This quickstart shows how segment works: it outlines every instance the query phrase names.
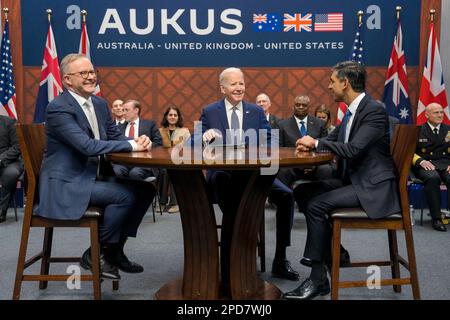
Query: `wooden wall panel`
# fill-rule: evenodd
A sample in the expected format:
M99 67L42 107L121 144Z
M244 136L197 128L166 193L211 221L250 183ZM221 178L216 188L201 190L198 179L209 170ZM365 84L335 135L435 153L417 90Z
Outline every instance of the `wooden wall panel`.
M221 98L218 82L218 76L222 69L216 68L171 68L167 69L151 68L100 68L100 86L104 98L111 102L116 99L137 99L143 103L143 118L149 118L160 122L164 111L169 105L175 105L181 108L187 126L193 128L193 121L198 120L202 107ZM244 68L247 89L246 96L247 101L254 102L259 92L266 92L272 99L272 113L284 118L292 115L292 108L294 96L305 93L311 97L311 113L320 104L324 103L329 106L335 119L337 105L332 99L327 87L330 74L330 68ZM40 68L34 67L25 67L25 107L22 113L22 121L31 123L34 113L34 105L38 89ZM375 99L380 99L383 93L386 68L368 68L367 90ZM408 75L412 105L417 106L418 89L417 84L418 71L417 67L408 67Z

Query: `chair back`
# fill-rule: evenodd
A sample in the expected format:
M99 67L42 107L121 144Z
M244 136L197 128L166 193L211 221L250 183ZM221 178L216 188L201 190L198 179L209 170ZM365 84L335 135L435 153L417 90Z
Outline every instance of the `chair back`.
M402 125L398 124L395 128L394 134L391 145L391 151L396 171L396 175L398 180L399 193L400 197L402 213L405 213L402 218L410 219L409 215L405 215L409 210L409 201L407 189L407 183L411 165L420 131L420 126L412 125Z
M27 204L26 209L30 208L31 212L37 196L37 186L46 143L45 132L45 128L44 124L16 124L16 129L22 156L23 157L24 165L27 176L27 181L28 185L27 190Z

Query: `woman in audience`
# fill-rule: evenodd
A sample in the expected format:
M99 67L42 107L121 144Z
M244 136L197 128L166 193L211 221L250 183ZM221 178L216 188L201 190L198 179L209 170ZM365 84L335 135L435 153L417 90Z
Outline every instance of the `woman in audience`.
M315 112L315 116L320 119L324 121L325 121L328 134L330 134L335 128L336 127L331 124L331 115L330 110L325 106L327 105L323 104L319 106L318 106Z
M178 144L182 144L190 138L189 128L183 127L183 118L180 109L175 106L169 106L164 113L160 131L163 142L163 147L169 148ZM168 213L175 213L179 211L179 209L173 188L168 176L166 169L161 169L159 179L160 187L160 198L162 203L167 203L166 208Z

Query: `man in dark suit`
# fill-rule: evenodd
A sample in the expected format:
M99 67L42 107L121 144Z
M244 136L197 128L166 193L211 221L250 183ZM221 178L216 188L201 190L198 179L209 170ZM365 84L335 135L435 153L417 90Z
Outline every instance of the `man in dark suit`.
M309 109L310 99L306 94L296 96L294 100L293 113L292 117L279 121L278 124L280 139L280 147L295 147L298 140L303 136L308 135L314 138L322 138L327 136L327 131L325 122L309 114ZM330 178L332 170L330 165L326 164L312 169L281 168L277 177L290 188L295 181L300 179L315 180L317 177L322 178Z
M121 134L111 117L110 111L105 100L93 95L97 81L96 73L90 60L81 54L69 54L61 62L61 69L65 90L47 106L45 118L47 145L43 160L39 182L39 202L34 214L53 219L76 220L81 218L89 206L104 208L104 214L100 222L99 233L101 248L101 273L104 278L121 279L118 270L133 273L142 272L143 268L126 257L122 249L128 236L135 237L139 225L155 194L154 188L148 185L119 181L104 181L98 176L99 158L106 153L115 152L143 151L151 148L149 138L144 136L131 140ZM85 268L91 268L91 255L89 249L84 252L80 265Z
M128 100L123 105L124 115L126 122L123 124L119 125L120 131L127 137L134 139L142 135L147 135L150 139L150 143L151 147L157 147L162 145L162 138L159 130L155 122L151 120L140 119L141 107L140 101L134 100ZM114 164L113 167L115 174L120 177L128 177L137 180L143 180L147 178L155 176L155 171L151 168L127 166L123 165Z
M268 95L264 93L261 93L257 95L256 100L256 105L260 106L263 110L267 120L268 121L271 128L277 128L277 124L280 119L276 116L270 113L271 101Z
M126 123L125 119L123 107L123 101L119 99L115 99L117 100L114 100L111 107L111 111L113 118L113 119L117 125L124 124Z
M440 185L442 181L447 185L447 197L450 198L450 126L443 123L444 112L442 106L436 103L430 103L425 110L425 115L428 122L422 125L416 151L413 160L413 165L412 170L416 177L422 180L424 184L424 192L433 222L432 223L432 228L438 231L447 231L446 226L442 223L440 205Z
M221 72L219 79L221 91L225 98L206 107L202 110L201 121L203 135L202 138L205 144L217 139L224 139L226 143L232 143L229 129L235 129L240 136L248 130L267 131L267 139L259 139L258 145L270 144L271 134L270 127L262 109L256 105L243 101L245 90L244 73L238 68L228 68ZM232 227L240 197L244 192L244 188L249 177L247 171L234 171L208 170L207 179L214 191L214 195L224 215L223 219L232 222L222 224L221 241L221 270L226 283L229 276L229 254L232 231L225 228ZM272 274L277 277L293 280L298 280L299 274L291 268L290 263L286 258L286 249L290 244L290 236L293 220L294 203L292 190L276 179L270 190L269 197L277 207L276 220L276 251L272 266ZM247 136L245 143L249 143Z
M16 121L4 115L0 115L0 186L1 184L0 193L0 207L1 211L0 216L0 223L5 222L7 212L12 195L13 196L16 186L17 180L23 172L23 163L21 157L19 144L14 125Z
M305 256L310 257L312 261L311 275L296 289L283 295L285 299L311 299L318 295L328 294L330 290L325 264L330 255L331 239L331 227L328 219L330 212L337 208L346 207L362 207L369 217L373 219L385 217L400 212L400 206L393 162L390 151L388 117L385 109L378 103L365 93L366 72L363 66L356 62L349 61L340 63L333 67L329 85L335 101L348 104L348 110L341 124L327 138L317 139L307 136L300 139L296 144L299 151L307 149L330 150L340 158L338 163L342 179L332 179L310 183L307 188L298 187L293 191L297 202L308 201L305 214L308 228Z

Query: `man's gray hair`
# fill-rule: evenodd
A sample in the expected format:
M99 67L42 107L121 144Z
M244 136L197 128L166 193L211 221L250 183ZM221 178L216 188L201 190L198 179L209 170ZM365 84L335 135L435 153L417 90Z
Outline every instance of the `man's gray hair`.
M220 73L219 77L219 81L220 85L223 85L225 80L224 81L226 74L233 72L238 72L242 74L243 76L243 73L241 69L235 67L232 67L225 69Z
M61 75L62 77L68 73L69 73L68 69L68 65L73 62L80 59L84 58L88 59L87 58L84 54L74 53L73 53L66 55L62 60L60 65Z

